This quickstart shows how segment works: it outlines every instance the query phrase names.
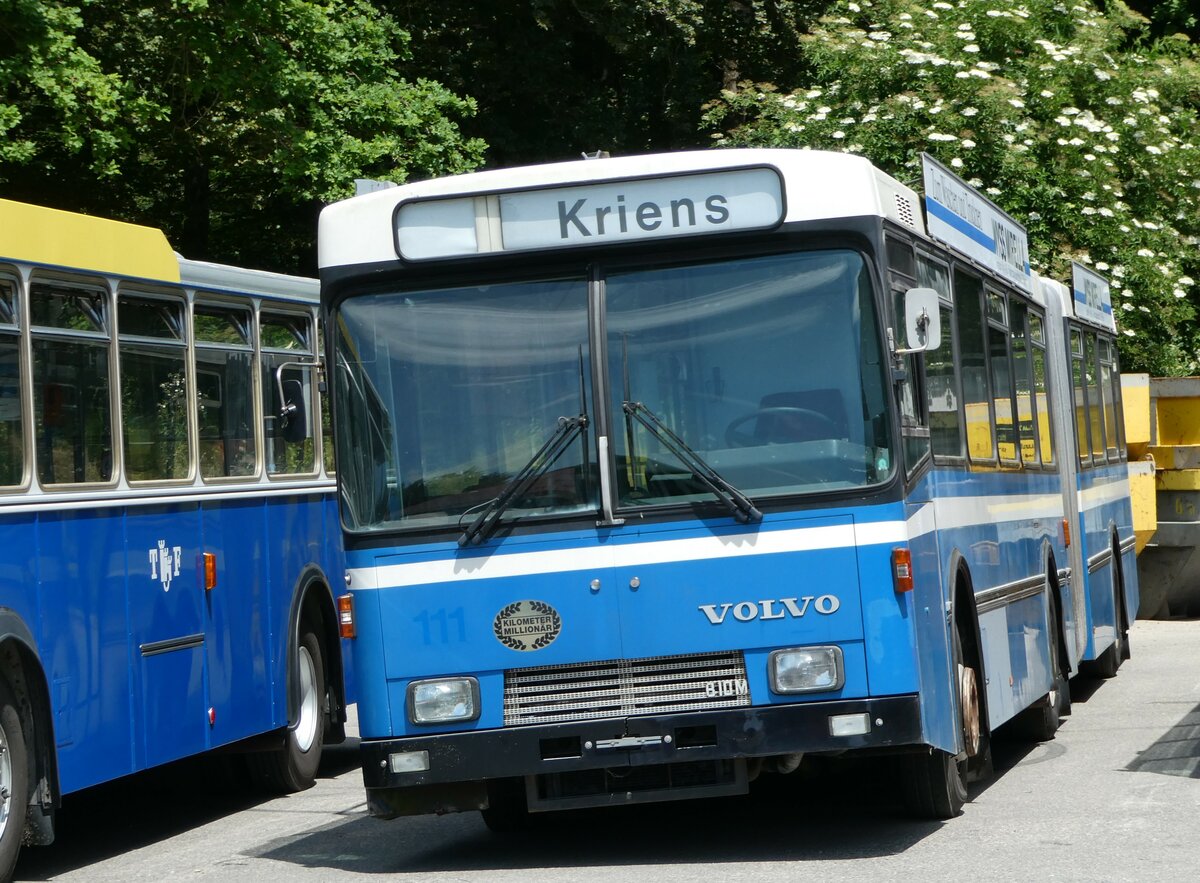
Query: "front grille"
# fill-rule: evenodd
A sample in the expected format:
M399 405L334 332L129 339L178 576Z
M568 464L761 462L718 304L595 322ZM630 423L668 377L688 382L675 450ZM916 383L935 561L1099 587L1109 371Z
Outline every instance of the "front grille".
M506 671L504 690L504 724L508 726L747 706L751 704L743 655L739 652L700 654L560 665Z

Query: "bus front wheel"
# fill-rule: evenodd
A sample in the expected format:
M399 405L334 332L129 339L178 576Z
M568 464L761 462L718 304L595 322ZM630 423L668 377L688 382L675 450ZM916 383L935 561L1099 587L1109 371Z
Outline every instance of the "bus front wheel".
M936 748L903 757L901 769L904 801L910 811L918 817L943 820L952 818L960 814L967 798L967 779L969 758L979 756L984 747L979 680L975 668L964 663L961 639L956 630L954 634L954 654L959 720L963 741L963 752L958 756Z
M0 880L11 879L23 838L28 802L28 763L24 736L15 700L7 684L0 678Z
M287 730L282 745L278 749L251 756L259 777L269 789L284 793L292 793L307 789L314 784L324 742L324 731L326 692L326 678L321 644L312 629L304 625L296 650L296 661L299 690L299 703L295 722Z

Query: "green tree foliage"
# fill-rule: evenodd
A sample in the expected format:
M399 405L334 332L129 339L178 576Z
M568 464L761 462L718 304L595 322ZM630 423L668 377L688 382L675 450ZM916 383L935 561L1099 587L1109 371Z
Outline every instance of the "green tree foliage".
M458 122L474 113L474 104L431 80L407 76L407 33L367 0L176 0L162 4L135 0L77 0L76 4L17 1L0 32L16 54L0 65L0 186L8 196L159 225L184 255L292 271L313 269L315 218L321 204L350 194L355 176L399 180L467 171L481 163L484 144L461 134Z
M835 2L803 43L812 74L803 84L758 84L724 92L707 112L717 145L779 145L847 150L865 155L904 181L919 180L919 154L925 150L956 169L1029 227L1034 268L1059 279L1069 279L1069 261L1078 260L1112 279L1125 368L1160 374L1196 373L1198 332L1195 306L1200 233L1197 108L1200 104L1200 70L1194 50L1185 39L1150 40L1148 20L1113 1L1102 14L1093 3L1052 0L960 0L954 3L905 0Z
M807 20L829 0L532 0L519 3L489 3L476 0L379 0L411 32L414 63L456 91L476 98L480 113L466 127L489 142L489 163L496 165L578 157L581 151L600 149L621 153L695 146L703 140L699 128L702 105L723 87L741 80L796 76L800 35Z

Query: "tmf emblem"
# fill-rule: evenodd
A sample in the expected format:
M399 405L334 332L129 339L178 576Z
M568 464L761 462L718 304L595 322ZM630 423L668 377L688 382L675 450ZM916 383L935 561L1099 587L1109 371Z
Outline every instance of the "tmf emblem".
M159 539L156 547L149 550L149 560L151 568L150 578L160 580L162 584L164 592L169 592L172 579L180 574L181 554L181 546L166 547L166 541Z

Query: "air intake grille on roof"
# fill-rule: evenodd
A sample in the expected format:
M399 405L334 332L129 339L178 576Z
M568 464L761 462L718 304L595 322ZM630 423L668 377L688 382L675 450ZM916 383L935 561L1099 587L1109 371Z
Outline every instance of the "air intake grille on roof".
M509 670L505 674L504 699L504 724L508 726L747 706L752 704L747 687L744 657L739 651L561 665Z
M897 193L895 197L897 213L901 221L909 227L915 227L915 220L912 206L909 200Z

